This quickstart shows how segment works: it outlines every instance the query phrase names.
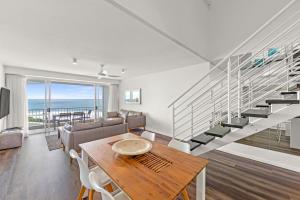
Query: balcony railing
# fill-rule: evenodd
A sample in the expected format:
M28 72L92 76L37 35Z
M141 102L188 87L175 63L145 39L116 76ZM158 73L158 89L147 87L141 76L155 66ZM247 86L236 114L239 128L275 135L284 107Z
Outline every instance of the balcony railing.
M96 111L94 107L67 107L69 108L63 107L65 108L60 108L42 109L29 109L28 112L28 116L29 130L45 128L46 123L48 128L54 127L55 121L54 123L55 117L56 116L57 116L61 113L69 113L72 115L76 112L83 112L86 120L84 121L88 121L93 120L97 117L102 117L103 115L103 110L98 108Z

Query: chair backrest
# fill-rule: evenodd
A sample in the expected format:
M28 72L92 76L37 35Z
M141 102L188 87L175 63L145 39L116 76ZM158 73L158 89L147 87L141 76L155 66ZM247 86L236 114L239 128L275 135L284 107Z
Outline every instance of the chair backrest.
M59 119L62 120L68 119L67 120L71 119L71 113L60 113L59 115Z
M89 179L92 189L96 190L95 191L100 193L101 195L101 199L104 200L115 200L113 196L106 190L103 188L102 188L100 183L101 183L96 173L94 172L90 172L89 175Z
M82 120L83 119L85 114L83 113L85 112L74 112L73 115L73 117L72 117L75 121L76 119L79 120L77 119Z
M84 115L84 112L75 112L74 111L73 116L75 115L82 116Z
M190 144L176 140L177 139L173 139L169 142L168 146L176 149L183 152L190 154Z
M147 131L145 131L141 134L141 138L142 137L151 141L155 141L155 133Z
M89 169L87 165L88 164L85 164L83 160L80 158L78 154L75 150L71 149L69 153L72 158L77 160L79 166L80 172L80 179L83 186L88 189L91 189L91 187L88 176L89 174Z

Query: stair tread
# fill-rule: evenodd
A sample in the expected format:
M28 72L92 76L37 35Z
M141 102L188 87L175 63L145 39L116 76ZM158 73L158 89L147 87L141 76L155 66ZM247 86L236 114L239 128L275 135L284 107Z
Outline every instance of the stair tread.
M224 127L219 125L217 126L216 126L212 128L207 131L205 131L205 134L218 137L222 137L229 133L232 130L228 127Z
M196 142L194 142L190 140L186 143L189 143L190 145L190 150L192 151L200 146L201 146L201 144Z
M295 91L284 91L279 94L283 95L296 94L298 93Z
M222 121L222 126L231 127L238 128L242 128L248 124L249 122L249 118L232 118L231 121L230 125L228 122L227 124L227 120L223 122Z
M266 100L266 103L269 104L299 104L300 102L299 100L295 99L270 99Z
M259 104L255 106L258 108L269 108L271 106L267 104Z
M266 109L250 109L246 110L247 111L241 113L242 116L247 117L253 117L264 118L268 118L269 113L270 114L268 110Z
M206 144L213 140L215 137L213 136L207 135L203 133L191 139L192 142L194 142L202 144Z

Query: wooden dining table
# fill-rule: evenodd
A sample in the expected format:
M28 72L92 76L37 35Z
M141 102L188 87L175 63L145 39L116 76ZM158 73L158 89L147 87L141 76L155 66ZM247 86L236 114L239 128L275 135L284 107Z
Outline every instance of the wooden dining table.
M206 166L209 162L205 159L182 152L157 142L152 142L152 147L151 151L141 155L135 156L123 156L112 151L112 145L116 142L125 139L139 138L141 137L131 133L127 133L110 137L78 145L82 148L82 158L87 164L89 159L90 159L106 173L132 200L174 200L196 177L196 200L205 200L205 180Z

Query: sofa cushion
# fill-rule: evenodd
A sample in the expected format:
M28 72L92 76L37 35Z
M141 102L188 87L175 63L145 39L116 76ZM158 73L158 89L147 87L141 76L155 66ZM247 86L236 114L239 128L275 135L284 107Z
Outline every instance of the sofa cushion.
M124 120L122 119L124 118L108 118L110 119L105 119L103 122L103 127L117 125L118 124L122 124Z
M121 110L120 113L121 117L125 119L126 119L126 118L128 115L128 111L124 110Z
M119 117L119 116L118 112L108 112L107 114L107 118L114 118Z
M72 126L71 130L72 132L85 130L98 128L101 127L102 127L102 122L96 122L94 123L80 123L73 126Z
M142 114L142 112L130 111L129 110L128 116L141 116Z

